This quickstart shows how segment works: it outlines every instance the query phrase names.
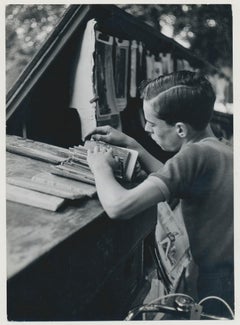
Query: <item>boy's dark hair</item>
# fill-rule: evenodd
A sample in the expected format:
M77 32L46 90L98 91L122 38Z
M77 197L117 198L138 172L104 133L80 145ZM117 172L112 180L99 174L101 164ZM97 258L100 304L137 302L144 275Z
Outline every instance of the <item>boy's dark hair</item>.
M177 122L183 122L187 123L197 130L201 130L206 127L210 120L213 112L213 108L216 97L210 82L202 75L197 72L185 71L176 72L161 76L153 80L148 80L141 83L140 87L140 91L144 100L150 100L159 96L159 105L156 105L155 110L158 118L165 120L166 123L173 125Z

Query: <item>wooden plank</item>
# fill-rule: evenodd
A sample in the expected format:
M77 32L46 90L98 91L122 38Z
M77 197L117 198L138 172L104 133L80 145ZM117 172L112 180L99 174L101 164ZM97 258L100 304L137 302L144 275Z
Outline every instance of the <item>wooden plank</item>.
M68 192L71 192L75 199L77 199L79 194L79 199L83 194L84 196L93 197L96 193L96 187L92 185L82 182L77 181L62 177L57 176L50 173L40 173L35 175L32 179L37 182L52 186L56 186L58 190L59 189L64 189Z
M16 225L14 234L16 256L21 264L24 255L25 259L36 250L47 244L52 244L63 231L68 233L67 238L37 259L31 256L32 263L30 263L8 281L8 291L9 303L8 314L11 320L54 321L111 320L123 319L142 280L141 255L142 257L141 242L152 230L156 221L156 209L150 209L132 219L116 222L103 215L93 220L85 227L80 229L77 224L80 220L84 221L93 212L93 204L91 209L87 204L83 210L77 209L74 217L67 217L64 211L57 213L48 212L49 218L30 217L22 223L22 216L15 216ZM75 229L75 233L71 236L68 229L71 225ZM21 242L20 246L16 245L16 241Z
M50 173L39 173L30 179L21 176L19 177L7 177L7 183L13 185L24 188L43 193L52 195L66 199L71 199L71 200L84 198L85 196L92 197L96 192L96 188L93 186L85 183L72 180L57 176L53 175Z
M51 171L54 175L58 175L64 177L79 181L89 184L95 185L95 181L94 178L90 178L90 177L87 173L87 175L83 172L78 171L80 170L74 170L73 168L69 168L69 166L62 165L58 165L56 166L52 166L52 170Z
M7 184L6 189L6 196L7 200L19 203L36 207L52 211L56 211L64 202L65 200L61 198L55 196L49 195L31 190L23 188L9 184Z
M39 258L43 254L47 252L55 246L80 229L85 227L91 222L102 214L103 210L99 202L95 197L90 200L78 200L70 201L63 207L56 212L38 208L10 201L7 201L7 236L8 262L7 274L8 278L20 271L34 260ZM7 152L6 155L6 171L7 177L21 177L29 179L41 173L49 172L50 168L50 164L45 162ZM65 178L58 177L62 182Z
M64 148L55 146L40 142L31 140L32 139L27 139L17 136L7 135L6 140L6 147L7 151L21 155L48 162L55 164L59 163L69 158L70 154L69 150Z
M140 242L154 227L156 220L156 209L150 209L130 220L115 222L107 218L98 200L93 198L89 200L69 200L67 204L56 212L7 201L7 264L8 286L8 320L65 320L118 319L124 315L141 279L142 273L139 259L135 251ZM7 177L17 177L21 176L30 179L35 176L49 171L49 164L18 155L7 153ZM95 306L94 313L91 306ZM113 292L114 285L117 290ZM67 181L63 177L61 181ZM125 286L121 285L125 280Z

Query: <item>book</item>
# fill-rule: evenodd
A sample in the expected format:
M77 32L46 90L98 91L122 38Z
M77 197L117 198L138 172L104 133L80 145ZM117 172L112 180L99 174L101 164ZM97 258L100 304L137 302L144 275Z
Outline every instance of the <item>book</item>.
M103 142L90 140L85 142L84 146L75 146L69 149L70 154L71 152L71 157L59 164L52 167L51 173L65 177L85 182L89 184L95 184L94 176L88 164L87 159L87 151L92 148L96 146L104 147L105 146L110 146L113 151L113 157L118 157L119 167L114 171L115 177L124 181L131 181L133 176L138 156L138 152L134 150L129 149L107 144Z
M60 176L83 182L89 184L95 185L95 183L94 176L90 170L89 171L83 168L82 167L80 163L72 165L70 159L69 161L65 161L58 165L53 165L50 173Z

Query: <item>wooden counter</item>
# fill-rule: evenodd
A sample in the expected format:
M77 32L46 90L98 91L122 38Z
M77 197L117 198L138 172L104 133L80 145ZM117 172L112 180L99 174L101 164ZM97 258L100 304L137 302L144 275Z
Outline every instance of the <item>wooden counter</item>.
M58 212L53 212L7 201L7 272L8 276L7 295L8 319L13 320L59 321L64 320L120 320L124 318L144 279L143 268L143 240L154 228L156 221L156 209L152 208L127 221L113 221L108 218L102 208L97 198L80 200L68 201ZM23 175L30 178L36 173L49 170L49 164L13 154L7 153L7 176Z

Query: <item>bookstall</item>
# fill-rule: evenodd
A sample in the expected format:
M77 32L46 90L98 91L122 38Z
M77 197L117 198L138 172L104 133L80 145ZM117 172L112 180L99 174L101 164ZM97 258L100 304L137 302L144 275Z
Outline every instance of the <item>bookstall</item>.
M144 132L144 120L138 86L141 80L153 78L158 75L184 69L193 70L216 69L180 45L116 7L112 5L71 5L58 25L7 94L7 214L8 282L7 303L9 320L47 320L119 320L123 319L146 282L145 239L154 231L157 220L156 206L128 221L114 222L108 219L97 198L93 179L86 165L85 137L94 126L109 124L125 132L136 139L161 161L165 162L171 155L162 151ZM176 288L180 276L190 259L188 243L182 225L175 224L173 213L165 206L161 206L158 213L165 214L164 225L158 245L163 249L159 260L162 280L168 293ZM125 163L124 156L120 167L119 176ZM179 243L180 250L174 248ZM143 301L147 293L141 295ZM171 254L177 251L177 257Z

